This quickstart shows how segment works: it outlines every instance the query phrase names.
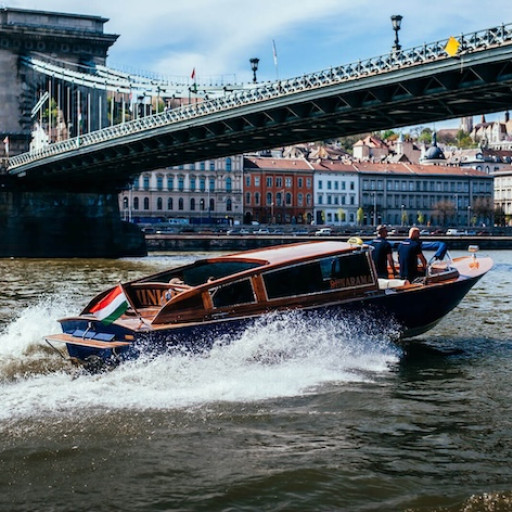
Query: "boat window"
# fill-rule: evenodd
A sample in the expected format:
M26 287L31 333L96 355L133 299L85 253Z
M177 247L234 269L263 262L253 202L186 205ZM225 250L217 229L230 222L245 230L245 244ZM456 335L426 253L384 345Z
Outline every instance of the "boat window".
M168 283L171 279L178 278L186 284L190 286L197 286L206 283L210 278L219 279L230 275L261 266L261 262L233 261L223 261L211 262L203 260L195 263L187 267L170 270L146 277L137 282L143 283L148 282Z
M347 278L359 276L372 276L369 261L365 253L359 253L355 254L351 254L338 257L332 259L332 269L331 278L336 279Z
M322 267L319 261L314 262L301 265L297 265L279 270L263 274L263 278L265 283L268 298L271 299L282 297L301 295L320 292L329 289L329 282L325 280L322 271Z
M331 288L338 288L366 286L375 284L375 279L371 268L368 253L356 253L337 257L332 259L331 278Z
M192 286L196 286L205 283L211 278L217 279L257 267L261 266L261 263L249 262L226 261L222 262L201 262L197 265L188 268L183 271L183 278L184 282Z
M255 297L250 279L246 279L244 280L235 282L211 290L213 306L217 308L250 303L255 303Z

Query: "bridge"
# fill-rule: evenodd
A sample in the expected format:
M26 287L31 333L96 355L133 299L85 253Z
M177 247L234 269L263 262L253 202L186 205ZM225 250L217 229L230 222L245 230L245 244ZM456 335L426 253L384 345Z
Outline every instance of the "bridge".
M137 76L106 67L106 51L118 36L103 34L103 18L0 8L0 51L9 65L0 74L7 82L0 90L12 97L0 98L0 114L6 138L15 140L0 181L0 239L0 256L114 256L143 253L145 244L139 232L120 222L116 193L141 171L285 145L505 110L512 104L512 25L504 25L459 36L456 52L447 53L448 39L335 67L299 77L258 84L216 84L208 86ZM27 152L31 127L36 119L42 120L45 103L47 107L49 143L37 145ZM12 98L18 87L22 101L17 106ZM126 114L126 101L132 102L131 120ZM52 21L42 29L38 23Z
M227 93L226 87L209 91L210 97L198 103L182 106L58 142L38 150L12 157L9 161L9 174L37 186L48 184L80 188L88 184L101 188L116 188L128 182L132 175L151 169L284 145L436 121L465 116L507 110L512 103L512 24L496 27L458 37L459 47L455 57L446 52L447 39L429 44L344 65L299 77L247 87ZM65 70L54 66L50 69L30 59L27 64L41 71L92 85L95 81L113 89L127 88L127 84L106 68L95 68L95 74L77 72L70 78ZM138 89L177 93L177 86L154 81L138 82Z

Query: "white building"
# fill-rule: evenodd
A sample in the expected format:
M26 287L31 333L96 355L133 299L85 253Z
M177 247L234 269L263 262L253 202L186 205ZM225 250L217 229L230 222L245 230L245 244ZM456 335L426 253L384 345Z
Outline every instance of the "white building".
M158 217L163 220L178 219L198 224L239 223L243 216L242 193L243 159L242 155L238 155L150 171L144 172L135 179L130 189L122 192L119 197L121 214L127 220L141 220Z
M355 225L357 221L357 215L359 191L359 182L358 173L351 164L344 163L337 161L324 160L317 163L311 164L314 172L314 219L317 224L326 224L337 226Z
M499 171L494 174L494 203L496 208L502 210L505 215L506 219L508 225L512 225L512 169L510 166L508 169Z

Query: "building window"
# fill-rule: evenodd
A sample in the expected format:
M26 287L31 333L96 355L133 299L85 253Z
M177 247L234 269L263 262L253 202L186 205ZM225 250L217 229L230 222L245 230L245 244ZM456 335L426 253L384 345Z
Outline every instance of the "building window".
M292 186L292 178L290 177L286 177L285 180L285 184L286 188L291 188Z
M303 186L303 178L299 177L301 178L298 178L298 188L302 188Z
M134 191L135 190L139 190L139 177L138 177L136 178L135 178L132 185Z
M214 178L210 178L209 183L209 188L210 192L214 192L215 190L215 180Z
M178 190L181 192L185 191L184 190L184 176L179 176L178 179Z
M191 211L195 211L195 198L191 198L190 201L190 209Z
M230 198L228 198L226 202L226 211L232 211L232 199Z
M209 164L210 171L215 171L215 161L210 161L210 166Z
M150 177L146 175L143 178L143 189L146 191L148 191L150 187Z
M157 200L157 210L163 210L163 201L161 197L158 197Z
M167 188L170 192L171 191L174 189L174 177L172 176L167 176Z
M231 193L232 191L232 180L229 176L227 179L226 177L226 191L227 193Z
M282 177L276 177L275 182L276 187L282 187Z
M206 188L206 180L204 176L201 176L200 179L200 190L201 192L205 192Z
M267 191L266 198L266 204L267 206L271 206L272 204L272 193L268 192Z
M138 210L139 208L139 198L137 197L136 196L133 200L133 206L134 210Z
M178 201L178 208L181 212L182 211L184 210L184 202L183 198L180 197Z
M210 198L209 207L209 211L214 211L215 207L214 208L215 204L215 200L212 198Z
M194 176L190 176L190 191L193 192L196 190L196 177Z
M226 166L226 171L229 172L232 170L232 159L229 157L227 157L225 162Z
M306 186L307 188L311 188L311 178L307 178L306 181Z
M173 208L173 198L171 197L169 197L167 201L167 210L172 210Z
M163 176L159 175L157 177L157 189L158 191L162 191L163 189Z
M261 193L257 192L254 194L255 204L257 206L261 205L260 204L260 194Z
M124 197L123 200L123 207L124 209L128 209L129 203L128 197Z
M248 192L247 191L245 199L246 205L250 205L251 203L251 194L252 193Z
M306 197L306 202L307 206L311 206L312 202L312 198L311 194L307 194Z
M260 185L260 176L255 176L254 179L254 186L259 187Z
M247 175L245 181L247 187L250 187L251 185L251 176L249 175Z
M202 198L200 200L200 210L203 211L205 210L205 200L206 199Z
M203 171L205 170L205 162L203 161L201 162L200 163L200 170Z
M287 192L286 195L286 205L289 205L289 207L292 203L292 197L291 193Z
M301 207L303 206L303 194L301 193L299 193L297 197L298 201L298 206Z
M323 187L323 183L322 180L319 180L318 183L318 188L320 191Z
M144 208L144 210L149 210L149 198L147 197L145 197L143 202Z
M266 179L266 183L267 187L272 187L272 177L267 177Z

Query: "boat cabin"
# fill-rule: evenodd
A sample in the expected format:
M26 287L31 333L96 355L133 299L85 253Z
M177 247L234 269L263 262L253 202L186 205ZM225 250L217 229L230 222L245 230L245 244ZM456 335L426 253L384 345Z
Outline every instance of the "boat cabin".
M200 260L188 266L163 272L123 285L134 309L127 314L137 314L149 320L155 328L161 324L191 322L223 317L257 314L267 311L292 307L324 304L334 300L346 299L371 291L378 290L378 282L369 250L341 242L310 242L312 243L257 250L233 255Z

